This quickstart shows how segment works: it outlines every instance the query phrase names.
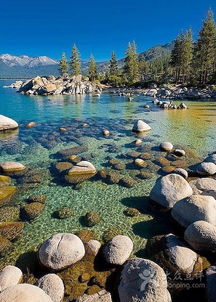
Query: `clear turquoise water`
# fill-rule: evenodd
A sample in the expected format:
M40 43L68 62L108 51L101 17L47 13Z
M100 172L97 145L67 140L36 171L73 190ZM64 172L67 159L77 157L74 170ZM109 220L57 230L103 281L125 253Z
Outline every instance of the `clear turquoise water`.
M56 182L57 175L52 174L51 166L57 161L55 155L57 151L81 144L87 144L89 149L82 155L88 158L99 169L107 165L108 157L118 157L124 162L129 162L121 157L132 150L139 151L132 143L137 136L131 132L134 119L143 119L151 125L152 131L143 138L143 150L152 147L151 153L156 157L161 156L161 152L153 149L162 141L170 141L175 144L193 152L196 161L216 149L215 133L216 129L216 102L212 101L187 102L190 110L174 111L159 110L151 105L151 99L143 96L136 96L133 102L128 102L127 98L103 93L99 99L89 95L83 96L30 97L17 94L15 90L1 88L10 82L0 81L0 113L16 120L20 125L19 131L15 136L8 138L1 138L0 143L1 161L12 160L19 161L35 170L45 174L43 182L36 186L25 186L18 183L19 193L14 200L15 204L22 206L29 195L43 193L47 195L47 201L45 211L31 223L26 223L23 234L13 245L13 249L9 255L0 261L12 263L16 261L20 255L30 250L36 250L43 240L57 232L73 232L84 228L81 217L90 210L96 210L101 214L102 220L100 224L92 228L101 236L108 227L119 227L132 238L135 244L135 252L144 248L147 238L159 233L163 233L166 228L163 218L155 216L149 208L147 197L158 175L155 171L153 179L147 180L136 179L136 185L130 189L117 185L108 185L99 181L87 181L81 190L75 190L70 186L66 186ZM59 220L53 217L53 213L63 206L71 206L75 211L76 215L66 220ZM126 217L123 213L128 206L141 208L142 212L140 216L132 218ZM140 171L135 168L124 170L121 174L134 176ZM28 130L24 128L25 122L36 121L38 126ZM103 129L110 129L111 135L107 138L103 137L101 133ZM59 127L67 127L69 131L65 134L58 131ZM147 103L153 107L149 110L142 107ZM84 122L89 125L85 129L80 125Z

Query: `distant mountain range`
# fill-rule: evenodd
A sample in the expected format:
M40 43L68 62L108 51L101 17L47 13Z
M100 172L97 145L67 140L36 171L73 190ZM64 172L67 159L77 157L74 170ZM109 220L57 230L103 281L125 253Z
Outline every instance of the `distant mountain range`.
M38 75L42 76L43 75L59 75L58 70L58 61L52 59L46 56L30 57L25 55L21 56L15 56L8 54L2 54L0 57L0 79L21 78L31 78ZM170 54L173 47L173 43L169 43L153 47L139 54L139 56L144 57L147 61L166 56ZM99 71L106 70L109 65L109 61L105 61L103 62L97 62L97 67ZM81 66L84 73L87 72L88 65L88 61L82 61ZM122 67L124 63L124 59L120 59L118 62L120 67Z

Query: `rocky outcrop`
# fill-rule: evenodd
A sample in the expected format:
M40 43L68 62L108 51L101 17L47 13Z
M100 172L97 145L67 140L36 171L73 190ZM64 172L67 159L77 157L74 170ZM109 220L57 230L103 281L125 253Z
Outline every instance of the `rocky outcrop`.
M48 296L50 296L53 302L60 302L63 300L64 294L64 286L63 282L59 276L55 274L47 274L39 279L37 283L37 286L43 290Z
M19 126L17 122L12 119L7 117L3 115L0 115L0 131L13 130L18 128Z
M36 286L28 284L19 284L8 288L1 293L0 294L0 302L13 302L40 302L53 302L52 300L43 290Z
M133 301L140 302L167 302L171 301L169 293L167 289L167 280L166 275L163 269L157 264L150 260L139 258L135 258L128 261L124 266L123 270L121 274L121 280L118 288L120 300L120 302L129 302Z
M192 223L196 221L202 220L210 223L214 225L216 225L216 200L211 196L196 195L192 195L190 198L184 199L177 202L173 207L171 214L172 216L181 226L186 227Z
M157 203L162 206L166 208L172 208L176 202L192 195L192 189L186 180L181 176L177 174L170 174L158 179L150 193L150 198Z
M131 254L133 250L133 243L131 239L127 236L119 235L117 236L116 236L110 241L106 244L103 250L103 253L107 263L115 265L120 265L124 264Z
M213 225L205 221L197 221L189 225L185 231L184 236L185 241L195 250L203 252L203 251L215 253L216 251L216 227Z
M83 258L85 254L84 246L80 238L73 234L67 233L60 233L55 235L54 235L43 243L39 249L39 259L42 264L46 267L53 270L60 270L65 268L77 262Z
M13 84L9 87L15 88L14 87L18 89L18 92L29 95L58 95L60 94L65 95L86 94L91 93L100 95L102 89L101 85L91 82L87 77L83 77L80 75L71 77L66 75L65 76L59 77L50 76L48 77L42 77L38 76L32 79L25 82L20 81Z
M21 281L22 277L22 271L18 268L14 266L8 265L10 266L6 266L0 273L0 292L1 292L6 289L12 286L14 286L18 284Z

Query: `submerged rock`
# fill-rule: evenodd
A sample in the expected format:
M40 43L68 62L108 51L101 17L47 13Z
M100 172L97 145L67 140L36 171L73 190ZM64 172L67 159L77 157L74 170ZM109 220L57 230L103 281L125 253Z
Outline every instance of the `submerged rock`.
M24 227L24 223L22 222L1 222L0 225L0 235L5 237L10 240L17 239L15 238L19 237L22 232Z
M122 265L128 259L131 254L133 250L133 242L128 236L118 235L108 242L103 249L103 254L105 258L107 263L114 265Z
M129 260L124 266L123 270L121 274L121 280L118 289L119 294L120 302L129 302L133 301L140 302L167 302L171 301L169 291L168 293L167 286L168 286L167 281L166 275L163 269L154 262L150 260L139 258L134 258L136 259Z
M74 212L72 208L68 207L64 207L62 208L57 212L59 220L60 219L64 219L69 218L73 216L74 216Z
M0 255L8 250L12 245L12 243L5 237L0 235Z
M7 186L9 187L4 187L0 188L0 206L2 206L10 202L11 198L12 198L16 191L16 187L14 186Z
M6 222L15 221L19 219L20 213L20 209L18 207L12 206L6 206L1 208L0 209L0 218L1 222Z
M0 131L11 130L17 129L19 126L17 122L12 119L7 117L3 115L0 115Z
M80 238L73 234L67 233L60 233L55 235L54 235L43 243L39 249L39 259L42 264L46 267L53 270L60 270L65 268L77 262L83 258L85 254L84 246Z
M88 227L91 227L99 223L101 219L100 215L96 212L95 211L92 211L88 212L85 216L85 222Z
M214 225L216 225L216 201L213 197L209 196L196 195L192 195L190 198L179 200L173 207L171 213L172 216L181 226L186 227L192 223L196 221L202 220L210 223Z
M139 120L135 122L132 130L134 132L141 132L150 131L151 129L151 128L148 124L141 120Z
M82 161L78 163L69 170L68 173L65 178L69 183L73 183L75 184L81 182L90 178L94 176L96 173L97 172L94 166L90 162L86 161Z
M6 173L10 173L22 171L26 169L26 168L23 164L16 162L9 161L7 162L1 163L0 166L1 170Z
M157 203L162 206L166 208L172 208L176 202L187 197L191 196L193 192L192 189L186 180L181 176L177 174L169 174L157 180L153 188L150 193L150 198Z
M19 284L8 288L1 293L0 294L0 302L10 301L19 302L53 302L52 300L43 290L36 286L28 284Z
M32 203L25 205L25 207L23 209L25 217L29 220L32 220L39 216L43 211L45 206L43 206L45 205L39 202L32 202Z
M37 286L43 290L48 296L50 296L53 302L62 302L64 295L64 286L63 282L59 276L55 274L47 274L39 279L37 283Z
M6 266L0 273L0 292L1 292L6 289L12 286L14 286L18 284L21 280L23 275L21 270L18 268L14 266L8 265L10 266Z
M84 146L80 146L69 148L70 149L60 150L58 153L58 155L64 156L64 157L72 155L74 155L88 151L88 147L83 145Z
M1 175L0 176L0 188L3 187L10 185L11 181L11 178L7 176Z

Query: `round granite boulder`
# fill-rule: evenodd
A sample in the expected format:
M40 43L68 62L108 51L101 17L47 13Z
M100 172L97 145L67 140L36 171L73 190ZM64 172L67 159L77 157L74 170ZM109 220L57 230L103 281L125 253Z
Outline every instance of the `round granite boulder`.
M8 265L10 266L6 266L0 273L0 292L1 292L7 288L18 284L21 280L23 275L21 270L18 268L14 266Z
M171 213L172 216L181 226L186 227L190 225L192 223L196 221L201 220L211 223L211 224L216 225L216 200L211 196L196 195L192 195L191 197L178 201L173 207Z
M150 131L151 129L151 128L148 124L141 120L137 120L134 124L132 131L135 132L141 132Z
M8 288L2 292L0 294L0 302L6 302L4 301L11 302L53 302L52 300L43 290L36 286L28 284L19 284Z
M198 251L205 252L215 253L216 251L216 227L213 225L205 221L200 220L193 223L189 225L185 231L184 236L185 241L194 249Z
M39 279L37 283L37 286L43 290L48 296L50 296L53 302L61 302L63 301L64 293L64 286L63 282L59 276L55 274L47 274Z
M10 161L6 161L8 162L4 162L0 164L0 167L2 171L6 173L10 173L19 172L25 170L26 168L23 164L16 162Z
M173 144L169 142L162 142L160 145L160 149L163 151L170 152L173 148Z
M103 250L103 254L105 258L107 263L114 265L122 265L128 259L131 254L133 250L133 243L131 239L127 236L121 235L117 235L104 246Z
M198 165L196 170L197 174L201 175L202 176L210 176L216 174L216 164L215 164L211 162L203 162Z
M17 129L19 125L18 124L17 122L12 119L7 117L3 115L0 115L0 131L11 130Z
M77 262L83 258L85 254L85 251L83 243L80 238L73 234L67 233L59 233L54 235L43 243L39 249L39 260L44 266L53 270L60 270L65 268Z
M166 208L172 208L176 202L187 197L191 196L193 192L192 189L187 181L181 176L177 174L169 174L167 175L162 177L157 180L153 188L150 193L150 198L157 203L162 206Z
M158 265L152 261L147 259L137 258L133 259L128 261L124 266L123 270L121 274L121 280L118 289L119 294L120 302L130 302L134 301L139 302L170 302L170 295L167 289L167 280L166 275L163 269Z

